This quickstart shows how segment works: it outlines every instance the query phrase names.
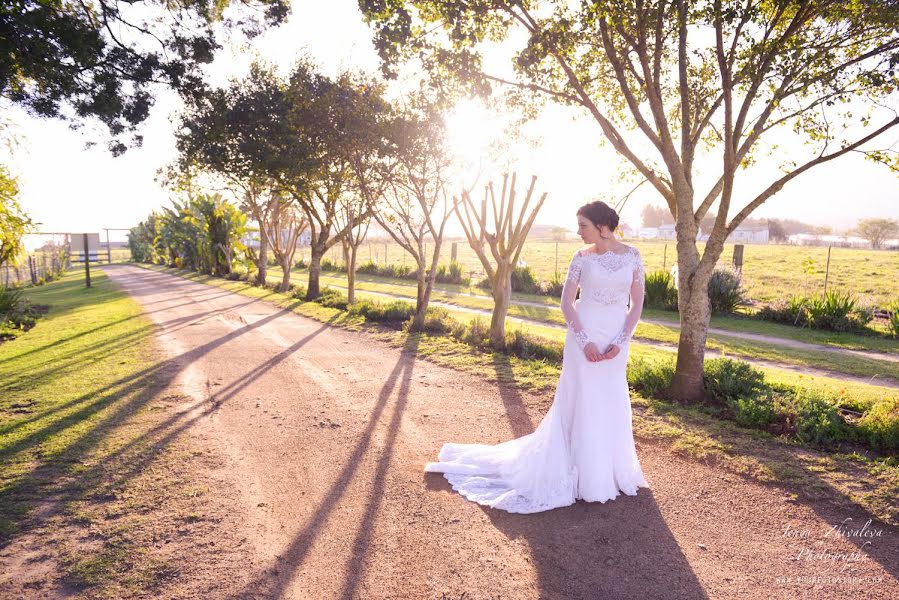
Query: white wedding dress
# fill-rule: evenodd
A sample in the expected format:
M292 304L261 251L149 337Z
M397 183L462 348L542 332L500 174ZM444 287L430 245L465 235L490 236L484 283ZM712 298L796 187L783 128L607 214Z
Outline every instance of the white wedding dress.
M638 460L632 432L632 417L626 373L630 339L642 312L644 289L644 268L639 252L631 246L625 253L577 251L572 258L562 292L561 305L568 327L563 353L563 364L553 403L534 432L496 445L445 443L438 455L439 462L428 462L424 471L442 473L454 489L471 501L513 513L533 513L573 504L577 499L605 502L618 496L620 491L633 496L639 487L648 487ZM589 362L583 350L588 342L594 343L599 352L605 352L611 343L617 344L621 351L613 359ZM580 299L574 300L578 286L581 290Z

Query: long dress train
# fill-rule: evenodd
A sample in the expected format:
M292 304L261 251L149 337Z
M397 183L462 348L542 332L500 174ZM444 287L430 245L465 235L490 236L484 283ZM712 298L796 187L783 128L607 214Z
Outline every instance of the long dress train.
M513 513L533 513L573 504L577 499L605 502L623 493L635 496L639 487L648 487L637 456L632 431L632 416L626 374L630 338L642 311L644 288L643 263L638 251L631 246L625 253L577 251L571 260L562 293L561 305L568 327L563 352L563 365L551 407L533 433L494 445L445 442L438 455L439 462L426 463L425 471L442 473L454 489L469 500ZM614 342L621 351L613 359L588 362L583 349L590 341L603 353ZM574 300L578 286L581 290L580 299Z

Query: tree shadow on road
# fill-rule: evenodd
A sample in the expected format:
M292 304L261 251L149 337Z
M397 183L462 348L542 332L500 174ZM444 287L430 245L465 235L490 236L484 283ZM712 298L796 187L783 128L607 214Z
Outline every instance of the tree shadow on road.
M390 420L384 432L383 448L375 461L376 467L372 480L369 498L352 542L347 568L348 576L344 583L340 598L355 598L363 570L363 563L371 545L375 521L385 495L387 476L408 399L416 358L419 336L407 336L398 361L393 367L380 391L367 423L342 468L305 526L293 539L279 558L278 563L266 569L231 598L259 597L280 598L304 562L312 546L324 530L334 511L338 508L350 485L362 465L366 454L374 448L373 441L381 418L392 396L396 395Z

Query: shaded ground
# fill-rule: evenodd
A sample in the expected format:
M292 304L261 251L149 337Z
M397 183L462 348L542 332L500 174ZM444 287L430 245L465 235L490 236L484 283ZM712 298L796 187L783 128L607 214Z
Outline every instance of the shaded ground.
M416 359L414 341L400 351L362 334L334 328L261 302L168 275L126 266L105 267L110 277L134 296L159 326L158 338L167 356L167 389L158 391L172 410L164 426L188 434L187 443L208 459L192 463L193 476L211 489L201 498L202 522L154 545L151 554L186 559L153 596L167 598L752 598L833 598L861 594L874 599L899 596L899 531L873 523L880 536L848 539L829 530L842 522L860 528L868 518L859 508L792 500L783 492L680 457L646 439L638 439L638 455L651 488L604 503L585 503L534 515L514 515L481 507L454 494L442 476L421 471L445 441L496 443L532 431L552 401L551 395L527 393Z

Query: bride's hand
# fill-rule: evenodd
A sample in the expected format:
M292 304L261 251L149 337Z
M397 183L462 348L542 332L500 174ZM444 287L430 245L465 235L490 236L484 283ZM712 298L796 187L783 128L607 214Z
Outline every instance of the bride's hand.
M596 362L602 360L602 355L599 351L597 347L593 342L590 342L585 345L584 350L585 354L589 362Z
M600 356L604 359L613 359L619 354L620 350L619 346L612 344L614 345L610 345L606 352Z

